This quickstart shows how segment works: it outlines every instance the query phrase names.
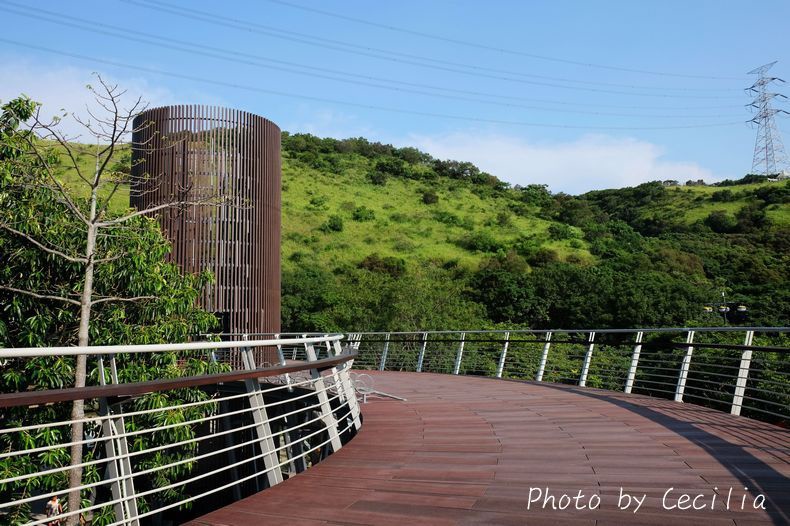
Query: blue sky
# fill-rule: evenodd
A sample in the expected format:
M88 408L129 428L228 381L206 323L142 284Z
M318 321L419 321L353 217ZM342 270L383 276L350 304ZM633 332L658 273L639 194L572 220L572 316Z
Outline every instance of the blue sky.
M760 1L759 8L736 1L466 1L454 0L381 2L288 0L278 1L88 0L73 2L0 0L4 31L0 38L0 99L6 100L23 91L51 108L81 112L88 97L84 89L94 70L154 104L195 103L227 105L264 115L289 131L337 137L359 136L400 145L415 145L438 157L470 160L512 184L545 183L553 190L573 193L658 179L717 179L739 177L750 170L756 130L744 123L750 118L743 89L754 80L746 72L764 63L779 60L771 73L790 78L790 59L784 39L790 6L787 1ZM790 120L782 117L779 129L790 129Z

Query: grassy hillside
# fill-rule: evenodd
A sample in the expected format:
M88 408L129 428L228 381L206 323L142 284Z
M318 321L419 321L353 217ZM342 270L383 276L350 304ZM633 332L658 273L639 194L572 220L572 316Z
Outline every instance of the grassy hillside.
M403 178L392 178L382 185L370 183L369 176L376 162L356 154L349 154L339 160L339 173L331 173L314 168L286 155L283 164L283 254L286 265L308 254L330 267L346 263L357 263L368 254L376 253L383 257L398 257L413 263L430 260L455 263L469 269L476 268L485 253L512 246L525 239L536 239L540 245L554 249L564 258L573 255L579 260L588 260L592 258L583 241L578 242L575 248L570 246L570 240L551 240L547 230L554 221L538 217L539 207L530 206L517 215L512 210L513 198L506 194L478 195L474 187L446 178L426 182ZM342 230L334 231L324 226L332 215L342 219ZM427 191L437 196L437 202L426 204L422 198ZM477 241L480 245L479 249L463 247ZM578 230L574 237L581 237Z
M790 218L790 185L786 182L728 182L726 186L664 186L654 182L631 188L597 191L578 196L550 193L540 184L512 188L469 163L437 160L413 148L397 148L360 139L338 140L283 134L283 312L286 328L302 329L365 328L446 328L500 323L534 326L717 324L723 319L699 316L703 302L714 301L724 289L733 301L750 302L752 320L771 324L786 323L790 300L786 272ZM80 195L88 191L71 170L62 170L63 180ZM128 190L115 195L111 208L116 213L128 207ZM81 169L92 172L91 146L78 157ZM128 148L121 148L113 160L119 168L129 164Z

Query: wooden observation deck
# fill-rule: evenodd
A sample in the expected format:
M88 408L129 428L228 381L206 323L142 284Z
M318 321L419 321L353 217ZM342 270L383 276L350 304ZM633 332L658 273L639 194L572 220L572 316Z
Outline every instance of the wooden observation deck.
M498 525L579 524L690 524L701 525L790 524L790 430L706 408L655 398L571 386L423 373L374 372L375 389L403 397L408 401L372 397L362 407L364 425L356 438L323 462L285 482L187 523L192 525L311 524L421 525L489 524ZM633 498L629 509L618 509L621 491L644 500L636 512ZM553 509L545 498L547 489L557 506L571 500L566 510ZM593 494L601 499L596 510L574 508L589 504ZM757 496L763 494L765 511L753 507ZM677 509L695 504L705 509ZM731 487L730 510L725 504ZM688 493L690 501L678 500Z

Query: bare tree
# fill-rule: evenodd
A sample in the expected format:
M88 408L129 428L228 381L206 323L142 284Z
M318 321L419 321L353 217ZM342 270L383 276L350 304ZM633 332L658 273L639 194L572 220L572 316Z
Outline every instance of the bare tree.
M87 108L88 118L74 117L85 129L95 145L85 145L60 131L57 118L45 123L40 116L40 108L28 124L30 133L24 135L27 151L44 173L44 178L26 181L23 174L21 183L46 187L73 217L84 240L79 249L59 245L44 236L32 234L22 225L5 222L0 215L0 228L45 252L81 268L82 290L61 291L32 290L0 284L0 288L39 299L56 301L79 308L78 346L89 346L92 308L98 304L109 302L135 302L155 299L155 296L122 297L97 295L93 287L96 267L129 255L121 253L103 254L97 241L101 235L110 235L128 224L132 218L170 208L200 205L219 206L228 200L214 191L197 193L192 187L179 187L154 206L141 210L130 210L125 214L114 216L109 213L110 202L120 189L128 184L133 188L153 188L150 174L139 176L137 181L126 171L113 168L112 161L119 148L133 131L133 119L146 108L139 97L128 107L122 107L124 91L98 77L98 88L89 87L100 109L95 112ZM75 400L72 409L68 509L72 511L81 509L80 487L82 478L83 436L84 400ZM58 171L61 160L52 159L53 146L67 166L89 190L88 199L78 199L61 182ZM87 368L87 355L79 355L76 359L73 385L77 388L86 386ZM90 148L96 159L90 174L86 172L80 161ZM79 513L68 517L67 524L78 524ZM135 148L147 148L147 144L135 144Z

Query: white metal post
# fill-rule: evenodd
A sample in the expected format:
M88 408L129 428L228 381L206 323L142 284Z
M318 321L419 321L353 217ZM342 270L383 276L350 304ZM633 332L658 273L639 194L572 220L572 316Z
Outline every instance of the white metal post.
M354 425L357 430L361 429L360 410L351 378L349 372L353 363L349 361L341 365L338 374L340 382L338 390L342 389L345 394L345 398L349 408ZM342 350L339 340L334 342L335 355L338 356L341 354Z
M550 349L552 334L552 332L547 332L545 338L545 343L543 348L536 378L538 382L542 381L547 363L548 354Z
M385 342L384 347L380 361L379 367L379 371L384 371L385 368L390 341L390 333L386 333Z
M422 344L420 352L418 357L418 361L417 365L416 372L422 372L422 371L427 344L427 339L428 335L427 332L424 332L422 338Z
M594 348L594 344L595 332L590 332L588 340L589 344L587 351L585 355L579 380L578 385L585 388L588 375L590 363Z
M110 439L104 441L106 455L109 460L107 464L107 474L110 479L122 479L111 482L111 493L114 501L118 501L114 505L115 520L131 526L139 526L138 512L134 482L131 476L132 470L125 429L125 422L122 414L102 420L102 435ZM102 397L99 401L99 415L104 416L114 415L106 399ZM99 356L99 379L100 385L107 385L107 376L103 357ZM115 355L110 355L110 378L112 383L117 384L118 379Z
M323 378L318 370L313 368L310 373L314 383L316 394L318 398L322 414L321 418L325 425L333 451L336 452L340 450L342 446L338 433L338 428L336 420L330 404ZM316 361L317 357L313 344L305 344L306 357L308 361Z
M244 380L250 406L253 410L252 413L265 465L267 478L270 487L283 481L281 471L271 428L258 378ZM253 371L256 367L254 356L251 347L242 348L241 355L244 368Z
M459 347L457 352L454 369L453 374L458 376L460 369L464 349L465 339L465 332L461 332L461 339Z
M506 358L508 349L510 332L505 332L505 339L502 351L500 357L498 365L496 374L497 378L501 378L502 376Z
M642 346L643 336L643 332L639 331L636 335L636 340L632 355L631 364L627 376L624 392L627 394L631 393L635 381L635 377L638 366Z
M675 396L674 400L677 402L683 402L683 398L684 392L694 348L692 344L694 339L694 331L688 331L687 335L686 344L689 344L686 349L686 353L683 358L677 384Z
M731 410L731 414L736 415L740 415L750 368L750 364L752 356L752 349L744 349L742 356L737 378L736 385ZM753 341L754 331L747 331L744 342L744 346L750 347Z

